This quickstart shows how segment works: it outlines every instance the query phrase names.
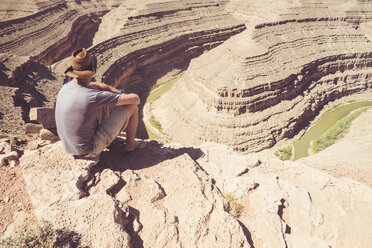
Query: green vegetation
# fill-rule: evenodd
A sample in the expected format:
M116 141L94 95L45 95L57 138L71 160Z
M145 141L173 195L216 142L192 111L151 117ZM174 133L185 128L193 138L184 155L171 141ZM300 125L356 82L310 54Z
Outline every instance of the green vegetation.
M149 120L150 124L160 132L162 133L162 129L161 124L153 117L155 116L151 116Z
M153 85L150 89L150 93L151 92L161 86L165 84L167 82L163 83L157 83Z
M283 161L288 160L290 160L292 156L292 147L291 145L280 149L274 153L277 157Z
M312 125L312 127L307 130L300 139L296 140L293 144L295 156L294 159L295 160L308 156L308 151L310 142L314 139L318 137L338 121L346 116L354 110L359 109L363 107L372 106L372 100L368 100L366 101L359 101L340 106L333 108L318 120L316 124Z
M24 233L20 234L15 234L14 236L4 239L0 240L0 247L3 248L53 248L62 247L64 248L79 247L80 241L81 236L73 232L63 229L57 230L53 228L51 223L44 221L43 220L41 226L31 229Z
M181 73L176 77L163 83L158 83L154 85L151 87L149 96L148 96L146 101L149 102L153 100L155 100L170 89L171 89L174 84L183 74Z
M148 104L152 104L150 102L157 99L163 94L170 89L171 89L174 84L183 74L183 72L176 77L172 79L162 83L158 83L152 86L150 90L149 96L147 97L146 102L148 102ZM148 120L151 125L152 126L158 130L159 132L163 134L163 131L160 123L153 117L155 116L151 116L149 120ZM158 136L158 135L151 131L151 128L150 128L145 125L146 130L148 135L150 139L160 139L163 138Z
M148 128L145 124L146 131L148 135L149 139L155 140L158 139L162 139L162 137L161 137L153 132L152 132L150 128Z
M363 112L370 108L371 107L365 107L351 113L338 121L318 137L313 140L311 148L313 152L313 153L317 153L323 150L333 144L340 138L341 138L346 134L350 127L353 120L356 118Z
M240 215L243 209L243 205L239 204L231 193L226 193L224 196L228 203L228 207L227 211L235 218L238 218Z

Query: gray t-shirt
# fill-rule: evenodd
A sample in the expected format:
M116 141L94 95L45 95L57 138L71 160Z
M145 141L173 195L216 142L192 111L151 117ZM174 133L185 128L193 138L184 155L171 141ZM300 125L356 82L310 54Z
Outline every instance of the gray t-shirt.
M100 112L100 108L105 107L111 107L116 105L121 95L110 92L94 89L81 85L72 81L62 86L57 98L55 116L58 134L62 142L66 152L75 155L85 155L89 153L93 150L93 140L98 124L98 120Z

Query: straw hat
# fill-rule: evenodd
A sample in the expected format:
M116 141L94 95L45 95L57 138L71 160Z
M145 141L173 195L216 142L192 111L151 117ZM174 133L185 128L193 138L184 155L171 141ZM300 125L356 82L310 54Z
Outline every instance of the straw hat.
M88 78L92 78L95 76L96 64L96 58L88 53L85 48L79 48L73 52L70 60L64 72L67 75L71 77L84 79Z

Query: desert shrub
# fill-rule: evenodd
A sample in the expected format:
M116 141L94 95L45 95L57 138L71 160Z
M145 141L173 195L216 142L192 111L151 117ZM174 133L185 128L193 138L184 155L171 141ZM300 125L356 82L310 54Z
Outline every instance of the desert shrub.
M352 121L358 117L362 112L366 111L370 107L364 107L351 113L338 121L318 137L313 140L311 147L313 153L317 153L323 150L333 144L339 139L343 137L348 131L351 125Z
M283 161L288 160L290 160L292 156L292 147L291 145L280 149L274 153L277 157Z
M243 209L243 205L242 205L239 203L237 201L234 196L230 193L226 193L224 196L228 203L227 210L234 218L238 218L240 215Z
M154 118L154 116L151 116L149 120L150 124L160 132L162 133L163 131L162 132L162 127L159 121Z
M80 241L81 236L73 231L69 231L66 229L54 229L51 223L44 221L42 221L41 225L36 227L37 228L30 229L26 232L22 233L17 233L14 235L5 239L0 240L0 247L3 248L55 248L59 247L66 248L70 248L79 247Z

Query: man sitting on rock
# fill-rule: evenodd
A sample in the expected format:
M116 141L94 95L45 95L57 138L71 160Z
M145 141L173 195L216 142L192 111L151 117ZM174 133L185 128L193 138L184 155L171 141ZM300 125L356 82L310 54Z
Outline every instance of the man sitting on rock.
M69 82L64 84L58 94L56 105L55 117L57 126L57 131L66 152L74 155L79 158L94 158L97 160L100 153L124 130L126 130L126 142L124 149L127 153L144 148L147 143L134 140L138 123L138 106L140 102L139 96L135 94L126 94L111 86L97 82L91 82L95 75L97 63L95 57L90 55L83 47L73 52L69 63L65 70L65 74L74 78Z

